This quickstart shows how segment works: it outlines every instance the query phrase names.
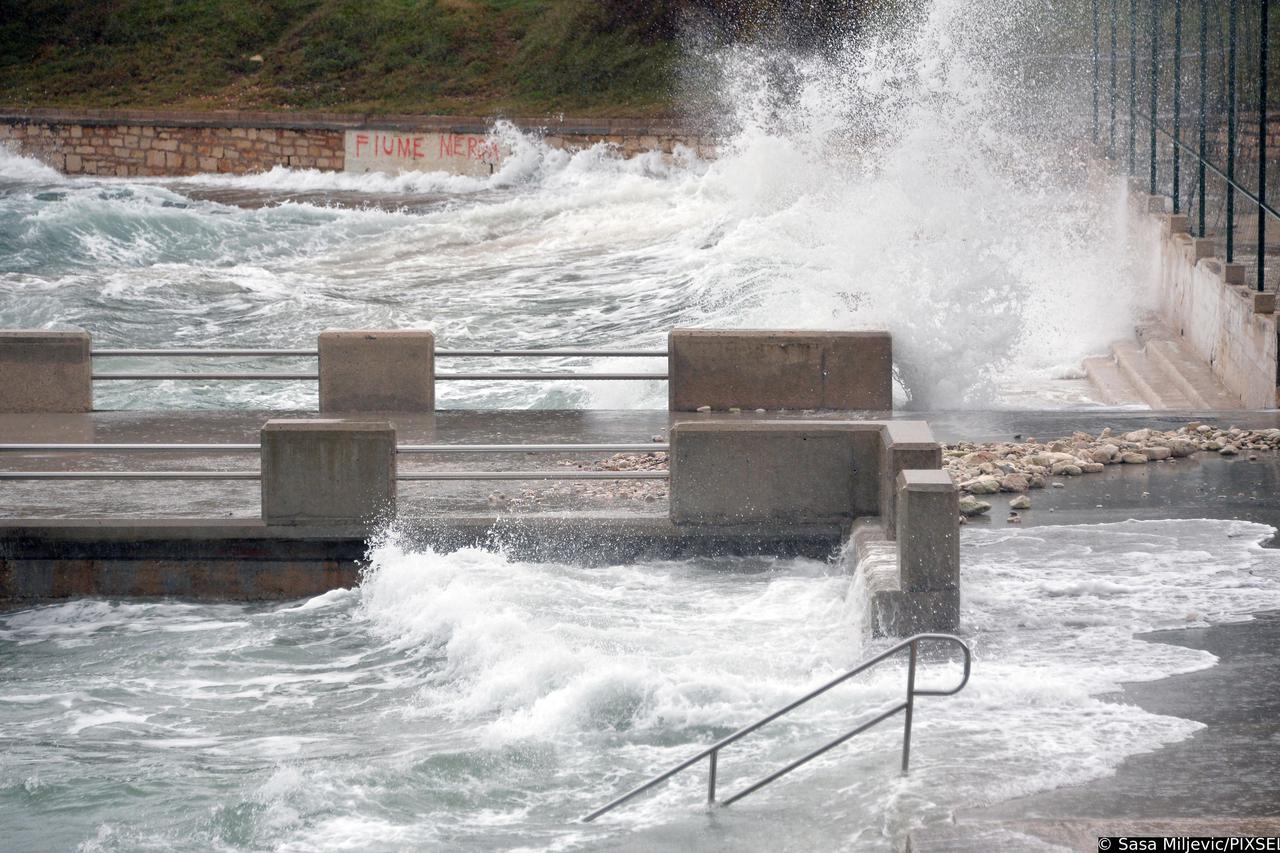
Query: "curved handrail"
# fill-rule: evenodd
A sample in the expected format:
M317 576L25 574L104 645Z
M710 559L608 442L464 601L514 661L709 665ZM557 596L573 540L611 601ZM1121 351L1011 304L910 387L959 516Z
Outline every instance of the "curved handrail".
M859 674L904 650L910 651L906 700L883 712L874 718L762 779L723 801L722 805L727 806L901 711L905 712L903 772L908 771L913 706L915 696L945 696L958 694L967 684L971 673L971 652L965 641L951 634L923 633L907 638L783 707L723 738L704 750L585 816L582 822L590 822L683 771L705 758L709 761L708 803L715 803L716 777L719 751ZM963 675L959 683L951 689L917 689L914 684L919 642L942 641L959 647L963 656Z

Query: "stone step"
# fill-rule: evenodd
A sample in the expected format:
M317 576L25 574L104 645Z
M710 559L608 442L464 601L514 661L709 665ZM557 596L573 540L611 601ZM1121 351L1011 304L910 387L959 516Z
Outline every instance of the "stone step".
M1113 358L1108 356L1094 356L1084 360L1083 367L1087 376L1099 393L1105 403L1115 406L1137 406L1144 405L1144 401L1137 390L1120 369Z
M1113 344L1112 349L1117 364L1143 400L1154 409L1190 410L1196 407L1171 376L1167 373L1134 342L1124 341Z
M1210 367L1187 351L1183 345L1175 340L1153 340L1146 345L1145 354L1162 368L1197 408L1215 411L1242 409L1242 402L1226 389L1212 371Z

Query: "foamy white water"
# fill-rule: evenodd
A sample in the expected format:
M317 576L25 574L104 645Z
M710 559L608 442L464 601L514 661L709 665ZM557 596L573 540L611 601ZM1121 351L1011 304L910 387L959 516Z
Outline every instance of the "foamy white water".
M701 162L689 152L623 161L605 146L569 155L502 124L494 130L514 153L488 180L435 174L353 175L279 169L248 177L204 176L168 181L64 178L33 162L0 152L0 326L84 326L106 345L308 346L325 327L431 327L447 346L660 346L672 326L887 328L895 335L900 402L920 409L1064 403L1051 379L1075 375L1081 358L1128 334L1143 296L1125 244L1120 183L1090 181L1056 114L1071 100L1051 90L1027 91L1008 56L1028 10L996 0L936 0L905 28L886 36L874 29L828 59L803 59L744 49L717 56L724 141L716 161ZM562 382L553 386L449 384L441 399L450 406L659 406L664 392L658 383L600 386ZM309 405L315 392L305 385L112 385L101 388L105 406ZM560 360L546 367L607 367Z
M703 810L705 773L697 771L589 826L575 820L612 797L872 653L848 579L813 561L725 560L593 568L524 564L484 550L442 555L386 544L375 550L364 585L291 605L259 606L81 600L0 615L0 822L10 849L537 850L893 850L911 827L945 819L953 810L1105 776L1125 757L1189 737L1201 725L1099 698L1127 681L1153 679L1213 665L1209 653L1134 639L1137 632L1239 619L1259 609L1280 607L1280 554L1258 546L1273 530L1242 522L1180 520L1011 531L965 530L963 632L976 653L972 682L957 698L919 700L910 776L898 775L901 721L871 732L727 810ZM897 663L876 671L721 755L722 792L733 790L902 697L904 667ZM955 665L929 662L921 679L946 684L958 675Z

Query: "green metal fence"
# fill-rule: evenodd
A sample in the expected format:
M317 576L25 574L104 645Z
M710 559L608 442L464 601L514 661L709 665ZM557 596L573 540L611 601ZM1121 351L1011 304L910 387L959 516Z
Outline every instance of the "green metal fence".
M1269 44L1277 24L1270 0L1090 0L1092 17L1092 137L1113 159L1124 161L1132 178L1144 164L1149 192L1171 196L1173 213L1189 213L1197 236L1222 238L1228 263L1246 261L1252 248L1256 289L1263 292L1267 286L1268 218L1280 220L1273 202L1277 187L1269 189L1268 158L1280 156L1280 145L1269 138L1268 99L1279 93L1268 85L1280 70L1272 66L1278 57ZM1256 222L1253 246L1242 245L1240 226L1252 210ZM1127 85L1128 117L1117 109ZM1242 128L1242 118L1252 115L1257 126ZM1116 140L1127 130L1127 143L1122 150ZM1127 35L1128 52L1117 49Z

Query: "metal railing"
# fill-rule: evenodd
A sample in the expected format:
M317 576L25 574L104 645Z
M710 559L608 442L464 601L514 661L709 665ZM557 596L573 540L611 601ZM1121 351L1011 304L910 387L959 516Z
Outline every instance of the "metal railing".
M1268 201L1269 118L1268 113L1271 18L1269 0L1128 0L1092 0L1093 35L1092 70L1092 139L1101 145L1102 121L1099 114L1104 61L1110 67L1106 150L1109 156L1118 156L1117 133L1123 122L1116 116L1119 92L1117 43L1122 5L1126 6L1129 43L1127 168L1131 176L1137 175L1139 145L1136 134L1140 123L1147 125L1148 192L1154 195L1168 190L1175 215L1195 206L1194 233L1202 238L1210 235L1208 219L1208 174L1222 180L1223 229L1226 262L1237 262L1237 195L1257 209L1255 290L1262 292L1266 289L1267 219L1280 220L1280 214ZM1237 167L1243 141L1239 126L1241 82L1256 99L1256 137L1253 143L1257 186L1252 192L1245 187ZM1185 56L1195 60L1194 146L1185 141L1184 119ZM1209 116L1226 114L1225 164L1216 164L1209 155ZM1256 28L1257 54L1245 56L1246 72L1241 76L1241 27L1242 5L1246 23ZM1184 19L1194 8L1198 41L1195 52L1183 53ZM1103 2L1109 4L1110 56L1101 52L1099 16ZM1210 49L1210 26L1216 27L1220 45L1215 60L1222 63L1217 86L1211 86L1210 72L1216 56ZM1145 78L1149 105L1145 112L1137 108L1139 89ZM1185 154L1195 174L1192 180L1184 182L1183 159ZM1167 158L1161 154L1160 138L1168 140ZM1139 32L1145 32L1147 44L1140 51ZM1140 52L1147 64L1140 74L1138 61ZM1162 47L1171 40L1171 51Z
M584 444L501 444L489 445L409 444L396 446L396 454L465 455L488 454L665 453L670 451L669 443ZM664 480L670 477L666 470L599 471L568 470L544 470L540 471L410 471L397 473L397 481L566 480ZM20 444L0 444L0 453L56 454L61 453L115 454L151 453L228 454L261 452L261 445L244 443L210 444L49 443L45 444L24 443ZM148 471L124 470L120 471L1 471L0 480L260 480L260 471Z
M172 358L319 358L319 349L272 349L94 348L90 354L95 358ZM95 372L92 376L93 381L319 381L319 372L204 372L198 373L176 372ZM436 373L434 378L439 381L604 381L667 380L666 373L605 373L533 372L452 372ZM533 358L556 357L612 358L667 358L667 351L647 350L536 349L526 350L441 349L435 351L436 358Z
M909 768L910 748L915 696L945 696L957 694L968 684L971 668L971 651L965 642L954 635L925 633L915 635L893 646L782 708L737 731L670 769L585 816L582 821L590 822L691 767L704 759L708 760L707 804L715 804L719 751L859 674L905 650L909 650L906 697L904 701L882 712L875 717L741 790L719 803L726 807L900 712L904 713L902 770L905 774ZM919 643L935 641L950 644L959 648L963 656L963 677L957 686L946 690L916 688L916 671Z

